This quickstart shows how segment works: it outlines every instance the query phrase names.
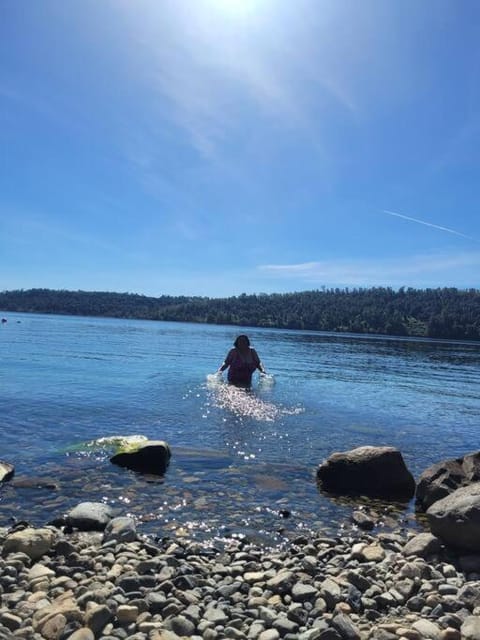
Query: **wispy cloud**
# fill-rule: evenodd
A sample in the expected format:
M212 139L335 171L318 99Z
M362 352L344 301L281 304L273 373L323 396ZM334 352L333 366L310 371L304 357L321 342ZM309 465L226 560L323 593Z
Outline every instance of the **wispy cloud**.
M400 213L387 210L383 210L383 213L423 225L443 231L477 242L480 242L476 238L447 227L442 226L422 220L405 215Z
M175 2L169 7L163 3L161 15L156 2L146 2L141 13L132 11L130 2L122 4L135 40L134 55L137 59L138 75L148 87L159 111L187 134L194 147L204 156L213 157L231 133L245 123L239 114L244 110L256 112L267 121L280 122L292 130L303 130L307 137L311 126L319 127L318 107L320 103L316 103L314 117L310 102L320 89L322 106L326 96L348 112L354 112L354 102L345 83L340 83L326 62L333 56L318 48L332 47L332 43L324 45L321 37L285 5L281 12L274 3L258 3L255 19L242 20L240 15L230 15L225 4L204 0L193 3Z
M110 240L104 239L94 232L87 232L72 228L63 222L52 218L41 212L30 212L22 210L18 207L0 206L0 217L1 221L0 228L3 242L8 242L11 247L23 251L32 250L42 252L51 257L59 251L82 252L119 255L126 256L125 250Z
M439 286L448 284L454 286L478 286L478 280L473 283L473 269L480 267L480 252L468 252L464 253L407 256L391 259L345 260L316 261L294 264L272 264L259 266L258 270L275 278L285 278L298 280L310 284L336 286L378 286L382 285L399 286L405 285L420 286Z

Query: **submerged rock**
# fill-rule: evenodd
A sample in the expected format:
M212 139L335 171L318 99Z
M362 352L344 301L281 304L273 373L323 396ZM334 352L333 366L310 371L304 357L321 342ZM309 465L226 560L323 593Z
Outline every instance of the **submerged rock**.
M338 452L333 454L324 462L320 465L317 471L317 478L322 490L335 494L358 495L365 495L390 500L409 501L415 494L415 480L407 468L399 450L393 447L382 447L364 446L345 452Z
M474 452L463 457L445 460L431 466L422 473L419 479L416 491L416 505L418 509L426 511L433 503L449 495L461 487L466 486L474 482L480 481L480 452Z
M160 440L150 440L120 450L110 459L112 463L140 472L159 475L163 475L168 467L171 455L170 448L167 442Z

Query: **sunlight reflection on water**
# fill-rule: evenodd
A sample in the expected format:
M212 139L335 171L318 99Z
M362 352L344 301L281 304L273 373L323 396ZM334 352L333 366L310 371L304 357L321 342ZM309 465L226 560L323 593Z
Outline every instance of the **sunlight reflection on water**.
M250 338L259 347L272 378L255 377L251 392L227 385L222 376L205 374L216 367L235 330L230 327L123 320L24 315L20 324L9 322L0 342L0 411L2 415L2 457L15 464L17 480L0 487L0 526L25 513L34 524L41 525L84 500L102 500L115 507L119 515L129 511L142 525L142 531L157 535L191 535L200 539L245 529L256 532L284 530L289 536L308 527L335 532L350 516L352 506L319 493L315 480L316 466L333 452L365 445L399 447L411 472L417 477L429 464L472 451L477 446L480 372L480 344L388 339L383 337L335 335L260 329L249 329ZM93 451L86 443L111 435L142 434L149 439L166 439L172 448L172 460L165 477L153 479L111 465L107 451ZM400 519L412 515L403 509ZM285 519L279 514L286 511L291 515Z
M273 422L280 416L285 415L297 415L303 412L303 408L288 408L269 402L265 401L258 397L254 390L239 388L225 383L220 375L216 374L209 374L207 377L207 386L212 393L212 403L215 407L229 411L240 417L247 417L252 418L258 421Z

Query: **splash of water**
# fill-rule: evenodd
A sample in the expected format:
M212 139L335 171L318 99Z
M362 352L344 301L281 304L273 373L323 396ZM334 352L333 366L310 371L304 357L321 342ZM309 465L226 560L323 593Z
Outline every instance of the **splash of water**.
M207 386L212 392L213 397L212 404L219 408L227 410L240 417L248 417L259 421L268 422L274 422L280 415L294 415L302 412L304 409L297 408L289 409L273 403L264 401L256 395L254 391L229 385L224 382L221 374L209 374L207 377ZM264 381L265 386L272 386L274 382L273 376L261 376L267 380Z

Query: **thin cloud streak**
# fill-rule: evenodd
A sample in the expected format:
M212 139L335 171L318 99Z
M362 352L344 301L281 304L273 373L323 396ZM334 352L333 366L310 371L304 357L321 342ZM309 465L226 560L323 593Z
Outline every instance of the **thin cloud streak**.
M383 210L383 212L389 215L397 217L420 224L426 226L441 230L476 242L480 242L476 238L462 233L447 227L442 226L431 223L395 212L388 210Z
M384 285L399 286L423 280L427 285L436 282L451 281L451 274L455 272L455 277L459 279L460 273L466 278L473 278L473 268L480 268L480 253L474 252L450 255L431 255L407 256L395 259L314 261L295 264L278 264L262 265L258 267L258 271L276 278L284 278L300 280L310 284L324 284L342 286L380 286ZM478 282L473 284L467 286L478 286ZM465 286L459 282L458 286Z

